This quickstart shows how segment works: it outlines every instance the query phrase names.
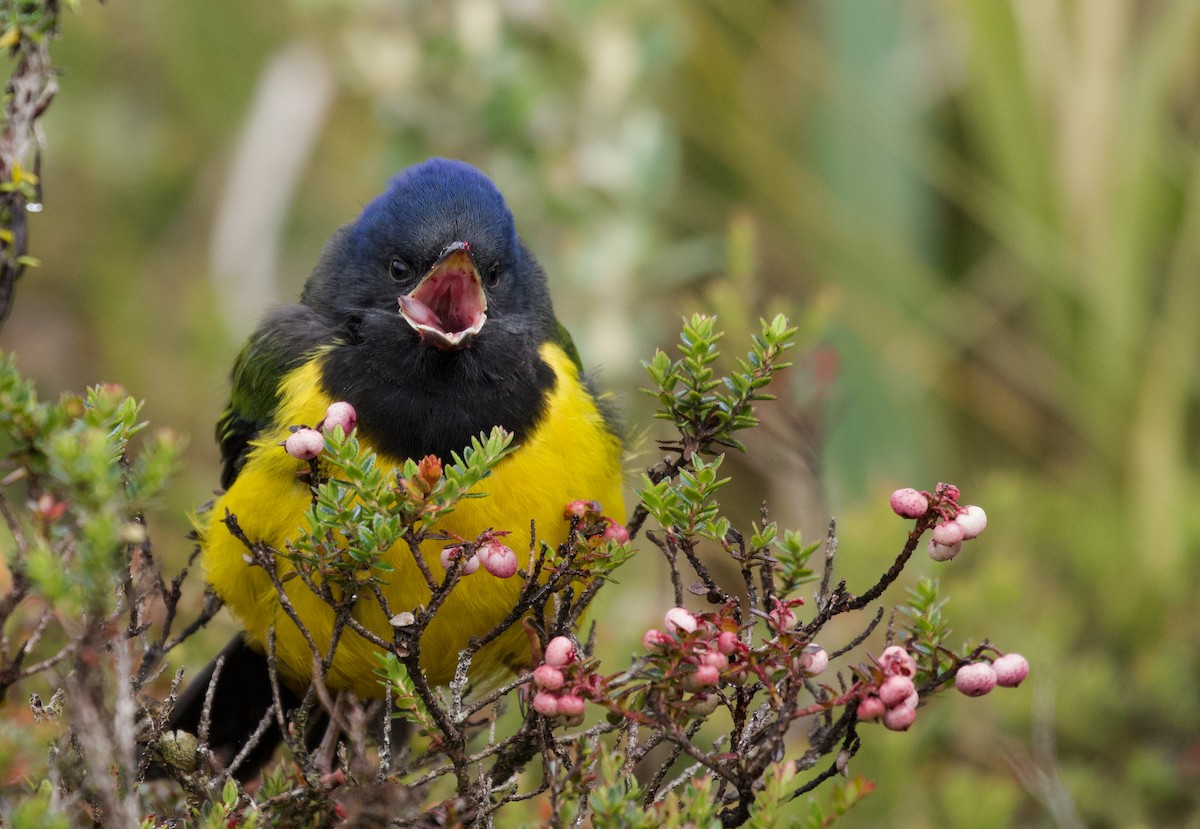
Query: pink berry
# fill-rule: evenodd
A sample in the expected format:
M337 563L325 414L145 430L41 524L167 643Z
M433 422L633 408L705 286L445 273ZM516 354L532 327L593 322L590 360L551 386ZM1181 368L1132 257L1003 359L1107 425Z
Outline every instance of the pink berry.
M734 653L737 649L738 639L736 634L730 631L722 631L717 638L717 648L722 654L729 655Z
M699 664L715 667L718 671L723 670L728 666L728 659L726 655L717 650L709 650L702 652L699 656Z
M701 687L715 685L719 682L720 672L716 667L709 665L701 665L697 667L693 677L694 684Z
M673 641L670 636L656 629L648 629L643 637L643 647L648 651L654 652L663 650Z
M665 614L664 621L665 626L669 632L677 634L681 632L690 633L696 631L698 624L696 618L691 612L684 608L680 607L676 607L671 609Z
M284 446L288 454L300 460L310 460L318 456L325 448L324 437L317 430L306 428L300 428L290 434L286 440Z
M879 658L878 663L882 671L888 675L897 675L912 678L916 672L916 662L903 646L893 645L885 649Z
M621 544L627 543L630 537L627 529L623 524L611 523L605 529L603 534L604 540L611 540Z
M974 539L982 533L987 524L987 517L985 511L980 507L973 505L968 505L954 518L954 522L962 527L964 540Z
M792 629L796 626L798 620L794 612L783 603L778 603L775 608L768 612L768 616L773 627L780 632L788 631Z
M583 521L590 514L599 514L601 509L600 504L594 501L586 500L573 500L567 504L564 510L564 518L569 519L575 518Z
M465 548L460 545L444 547L439 557L440 562L444 570L449 571L455 560L459 558ZM480 563L479 559L475 554L464 560L460 570L461 576L470 575L478 570Z
M914 723L916 716L916 709L905 705L902 705L886 710L882 717L883 724L887 729L895 731L906 731Z
M810 677L820 675L829 665L829 656L824 649L816 645L809 645L794 662L796 668L805 675Z
M886 707L880 698L876 696L869 696L862 699L857 708L857 718L862 721L870 721L878 719L884 715Z
M519 564L516 554L512 549L498 542L489 542L479 549L478 554L486 570L495 577L505 579L511 577L517 572Z
M580 697L573 694L568 694L558 698L558 715L566 717L574 717L582 715L584 711L584 700Z
M920 700L918 691L914 690L901 704L901 705L910 707L915 709L918 705Z
M357 414L355 409L350 403L343 401L333 402L327 409L322 425L322 431L330 431L337 426L341 426L344 434L348 434L355 429L357 421Z
M949 547L961 543L964 539L965 535L963 527L955 521L946 521L935 526L932 532L931 537L932 541L938 545Z
M997 676L992 666L985 662L978 662L964 665L959 668L955 677L955 688L966 696L977 697L989 693L997 683Z
M903 488L893 492L890 499L891 508L899 516L905 518L919 518L927 512L929 507L929 501L924 495L912 488Z
M564 683L564 676L558 668L544 664L538 666L533 672L533 680L535 685L540 688L549 691L555 691L561 688Z
M575 645L568 637L558 636L551 639L546 646L544 664L554 667L563 667L575 659Z
M996 684L1003 687L1017 687L1028 675L1030 668L1028 661L1019 653L1009 653L998 658L992 663L992 667L996 674Z
M902 704L916 690L913 681L908 677L900 675L894 675L887 678L880 686L878 692L879 698L887 708L892 708Z
M549 717L557 716L559 712L559 698L553 694L544 691L535 694L532 703L534 710L543 715Z
M956 557L961 550L962 546L962 542L949 545L938 544L932 537L928 545L928 554L932 560L940 562L948 561Z

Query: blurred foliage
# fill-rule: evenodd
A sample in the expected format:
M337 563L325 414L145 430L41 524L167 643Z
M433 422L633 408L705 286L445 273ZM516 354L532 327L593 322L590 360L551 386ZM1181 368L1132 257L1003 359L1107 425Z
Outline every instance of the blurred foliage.
M293 298L323 239L400 167L433 152L481 164L508 195L522 232L552 276L557 309L627 407L644 405L626 388L670 320L699 306L732 321L808 305L813 348L790 391L800 414L763 414L778 446L774 464L756 471L776 513L803 514L809 538L832 510L843 528L843 563L871 573L895 529L884 501L891 487L940 478L971 487L993 517L986 541L939 573L961 629L986 627L1032 659L1031 694L1011 695L982 714L965 699L859 755L878 789L843 820L845 825L1189 825L1200 809L1200 616L1200 517L1188 507L1200 497L1196 311L1200 306L1200 4L1192 0L999 2L995 0L860 0L696 2L496 0L243 3L215 0L202 4L109 4L69 15L56 56L62 89L45 122L44 213L31 217L31 251L44 265L24 278L0 341L47 394L109 379L148 399L143 416L192 436L168 511L182 560L187 510L210 492L218 468L209 435L241 333L210 278L209 235L242 125L261 102L259 82L276 57L297 43L317 52L336 89L275 236L277 299ZM632 624L661 571L650 571L612 612Z

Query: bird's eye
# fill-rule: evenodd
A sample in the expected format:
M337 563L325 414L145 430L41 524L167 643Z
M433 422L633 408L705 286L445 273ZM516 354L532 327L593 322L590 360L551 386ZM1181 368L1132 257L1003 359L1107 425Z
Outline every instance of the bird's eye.
M391 277L396 281L400 281L406 278L409 273L409 267L405 261L398 257L394 257L390 260L389 267L389 272Z
M501 263L497 261L492 263L487 272L486 279L486 285L489 287L494 287L499 283L501 275Z

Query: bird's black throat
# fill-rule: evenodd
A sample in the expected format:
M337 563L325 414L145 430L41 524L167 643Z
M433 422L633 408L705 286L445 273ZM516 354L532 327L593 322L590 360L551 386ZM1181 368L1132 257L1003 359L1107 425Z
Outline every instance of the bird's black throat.
M460 452L476 437L499 425L512 433L517 444L535 428L545 412L547 398L555 384L555 374L542 358L529 331L485 330L470 348L447 352L421 343L397 318L365 320L353 341L334 347L324 361L322 383L332 399L349 401L357 410L359 432L376 451L397 458L420 458L431 453L448 462L452 452Z

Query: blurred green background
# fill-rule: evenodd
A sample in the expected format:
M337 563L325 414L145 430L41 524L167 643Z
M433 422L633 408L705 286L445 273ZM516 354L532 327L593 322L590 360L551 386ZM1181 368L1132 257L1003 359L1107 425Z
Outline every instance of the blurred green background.
M743 524L766 496L775 517L817 537L831 513L840 519L842 567L853 589L887 566L905 533L886 505L891 488L953 480L991 516L989 531L950 566L917 560L905 580L932 573L943 581L955 634L1026 653L1035 669L1023 688L974 701L946 694L923 711L909 734L870 729L854 768L880 784L844 826L1200 826L1200 233L1200 0L812 0L675 0L512 0L112 3L69 15L54 53L62 88L45 120L44 212L32 217L32 251L44 264L26 275L0 341L47 396L103 380L122 383L145 402L149 420L191 436L186 465L153 527L159 554L183 561L188 511L208 497L218 477L212 426L225 401L227 369L264 306L294 299L327 234L349 218L401 167L436 153L481 165L507 194L522 234L551 275L557 309L643 439L631 469L653 459L639 361L672 340L681 312L717 311L737 350L757 316L786 309L802 324L805 350L737 470ZM609 637L631 636L632 620L654 625L666 605L662 572L645 555L649 577L612 589L596 619L621 618Z

